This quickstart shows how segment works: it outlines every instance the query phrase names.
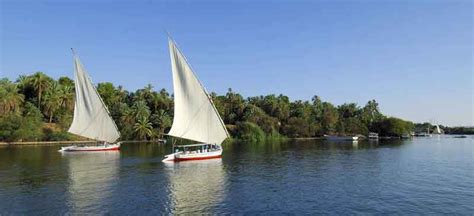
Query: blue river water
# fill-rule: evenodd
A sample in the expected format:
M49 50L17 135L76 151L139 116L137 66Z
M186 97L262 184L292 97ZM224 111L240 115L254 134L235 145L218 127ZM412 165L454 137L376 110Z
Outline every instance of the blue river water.
M58 153L59 146L0 147L0 215L23 214L48 215L67 214L110 214L114 215L133 214L147 215L166 214L299 214L401 214L449 214L472 215L474 211L474 137L458 138L447 136L374 142L362 141L355 143L312 140L264 143L233 143L224 146L223 158L204 161L165 164L161 162L162 157L171 151L170 145L124 143L121 152L74 153Z

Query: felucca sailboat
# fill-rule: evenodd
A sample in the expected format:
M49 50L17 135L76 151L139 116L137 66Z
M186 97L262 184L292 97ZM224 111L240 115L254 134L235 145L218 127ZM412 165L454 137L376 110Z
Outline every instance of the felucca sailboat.
M61 148L61 151L96 151L119 150L120 146L120 143L112 144L121 136L114 121L110 115L108 110L90 79L85 69L77 56L73 50L75 69L75 104L73 121L68 131L68 132L100 142L102 144L95 146L79 146L75 145Z
M173 153L165 156L164 162L169 161L200 160L221 157L223 149L221 145L224 140L229 137L229 135L224 123L219 114L211 98L193 71L182 52L178 48L173 39L168 39L173 78L174 94L174 117L172 127L167 135L199 142L200 144L173 146Z

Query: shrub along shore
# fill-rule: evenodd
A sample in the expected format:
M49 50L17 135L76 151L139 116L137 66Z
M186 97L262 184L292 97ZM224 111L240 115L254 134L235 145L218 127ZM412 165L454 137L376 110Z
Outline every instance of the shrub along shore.
M360 106L355 103L346 103L337 106L323 100L318 96L314 96L310 101L297 100L291 101L289 97L284 95L268 95L245 98L241 95L229 89L225 95L210 94L229 131L233 138L246 141L259 141L277 139L318 137L325 134L342 135L366 134L370 131L378 133L382 136L400 136L410 133L415 127L412 122L393 117L387 117L380 112L378 103L374 100L368 101L364 106ZM31 75L21 75L15 81L11 81L6 78L0 79L0 142L31 141L62 141L85 140L66 132L72 120L74 105L74 81L67 77L61 77L56 80L41 72L37 72ZM111 83L106 82L97 84L97 89L121 133L121 140L160 140L171 127L173 115L173 97L164 88L156 92L151 84L130 93L121 86L115 86Z

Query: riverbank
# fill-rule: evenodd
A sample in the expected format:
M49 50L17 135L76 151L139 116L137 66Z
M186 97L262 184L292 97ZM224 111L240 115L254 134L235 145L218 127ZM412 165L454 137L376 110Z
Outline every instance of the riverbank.
M287 138L290 140L322 140L326 138L322 136L320 137L314 137L298 138Z
M99 142L91 140L92 141L40 141L20 142L0 142L0 146L16 146L35 145L66 145L75 144L90 145L99 143ZM153 141L143 140L144 141L138 140L131 140L127 141L122 141L120 142L135 143L161 143L166 142L163 140L157 140Z
M4 146L21 145L58 145L77 144L94 144L98 142L96 141L32 141L28 142L0 142L0 146Z
M92 141L39 141L17 142L0 142L0 147L3 146L19 146L38 145L67 145L76 144L89 145L96 144L99 142L95 141L91 140ZM166 140L129 140L125 141L121 141L119 142L130 143L166 143ZM312 137L308 138L288 138L288 140L312 140L325 139L322 137Z

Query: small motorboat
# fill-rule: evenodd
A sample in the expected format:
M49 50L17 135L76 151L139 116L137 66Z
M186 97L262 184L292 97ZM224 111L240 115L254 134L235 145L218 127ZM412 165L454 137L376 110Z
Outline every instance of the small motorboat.
M221 158L223 149L221 145L203 144L194 144L190 145L180 145L174 147L175 153L169 154L161 161L166 162L189 161L192 160L205 160L215 158Z
M379 138L378 133L373 132L369 132L368 137L368 139L373 140L378 140Z
M79 152L79 151L83 152L94 151L116 151L120 149L120 145L121 143L120 142L116 144L108 144L106 143L101 145L93 146L80 146L76 145L64 147L60 147L62 148L58 151L67 152Z

